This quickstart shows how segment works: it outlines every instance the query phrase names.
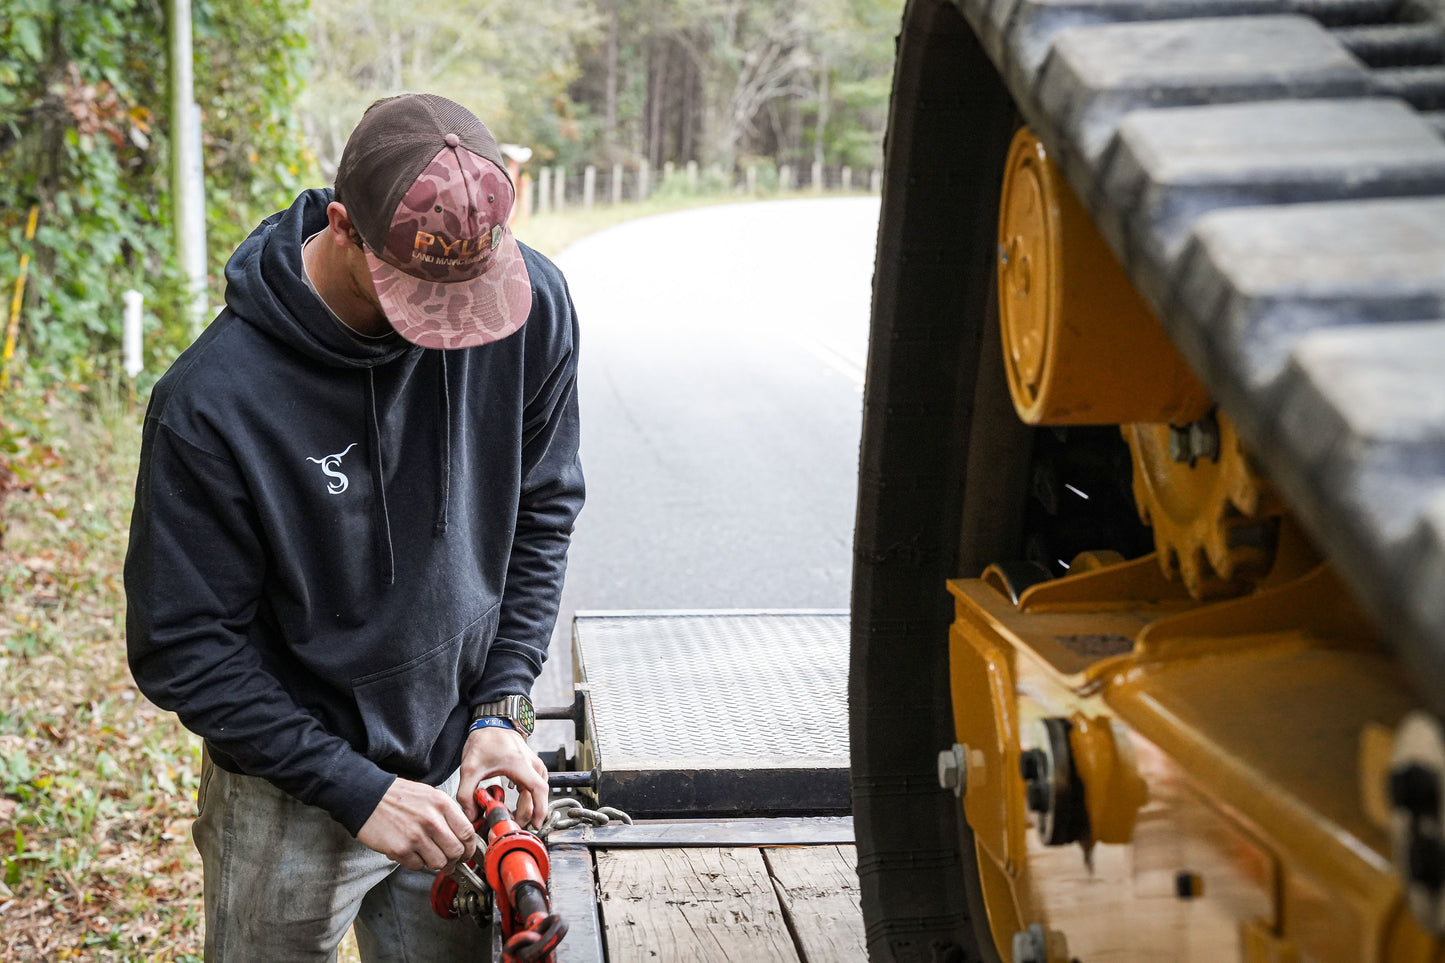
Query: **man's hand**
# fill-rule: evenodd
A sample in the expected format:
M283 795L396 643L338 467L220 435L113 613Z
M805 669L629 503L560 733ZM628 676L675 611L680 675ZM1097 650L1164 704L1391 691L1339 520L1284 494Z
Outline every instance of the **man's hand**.
M391 785L375 810L362 827L357 837L363 844L412 870L444 870L473 855L476 847L476 837L471 822L454 800L444 792L423 783L397 778Z
M545 765L517 731L502 727L485 727L470 733L464 748L457 799L469 820L475 821L478 815L474 795L475 788L483 780L496 775L505 776L514 783L518 792L517 821L524 826L530 821L534 827L540 827L546 818L548 794L547 771Z

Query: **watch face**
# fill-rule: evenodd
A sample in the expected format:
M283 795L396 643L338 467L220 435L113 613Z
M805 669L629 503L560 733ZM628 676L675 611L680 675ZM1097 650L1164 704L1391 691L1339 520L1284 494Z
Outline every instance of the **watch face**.
M529 699L523 697L518 700L519 704L516 722L522 730L524 735L530 735L535 729L535 711Z

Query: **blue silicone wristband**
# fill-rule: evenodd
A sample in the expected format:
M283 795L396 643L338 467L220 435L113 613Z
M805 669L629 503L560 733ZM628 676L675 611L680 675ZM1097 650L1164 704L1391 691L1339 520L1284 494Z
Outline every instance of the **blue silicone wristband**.
M482 717L471 723L468 732L474 732L482 728L499 727L516 730L515 726L510 720L499 717Z

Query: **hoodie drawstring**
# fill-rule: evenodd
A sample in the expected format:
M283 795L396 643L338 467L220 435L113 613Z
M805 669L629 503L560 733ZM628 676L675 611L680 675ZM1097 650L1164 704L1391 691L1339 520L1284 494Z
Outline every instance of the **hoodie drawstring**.
M370 438L371 456L370 460L373 470L373 485L377 495L376 501L380 514L379 538L383 541L379 547L385 559L384 582L388 585L395 584L395 564L382 466L382 442L377 407L374 368L367 367L367 405L370 416Z
M440 365L439 416L438 441L440 453L438 505L434 528L436 536L445 535L448 525L449 489L451 461L451 431L450 402L446 351L436 351Z

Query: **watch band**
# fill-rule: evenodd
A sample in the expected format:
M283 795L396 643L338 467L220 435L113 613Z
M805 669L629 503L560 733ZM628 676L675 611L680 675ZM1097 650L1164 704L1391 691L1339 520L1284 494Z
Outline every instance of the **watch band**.
M468 729L469 733L485 728L503 728L510 729L515 731L517 727L513 724L511 720L495 716L484 716L473 721Z

